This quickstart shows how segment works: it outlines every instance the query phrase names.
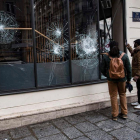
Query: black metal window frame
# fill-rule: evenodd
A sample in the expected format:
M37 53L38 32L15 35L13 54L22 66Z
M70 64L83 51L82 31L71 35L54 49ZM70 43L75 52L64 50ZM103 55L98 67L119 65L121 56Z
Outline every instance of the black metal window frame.
M66 88L82 86L91 85L96 84L105 83L108 81L105 79L101 79L101 73L100 68L101 70L101 64L100 57L101 53L100 49L99 50L99 80L89 81L77 83L72 83L72 71L71 58L71 51L69 51L69 59L70 57L69 63L70 61L69 65L70 83L71 84L62 85L58 85L47 87L38 87L37 76L37 72L36 49L35 32L35 21L33 4L34 6L34 0L30 0L31 6L31 14L32 26L33 40L33 44L34 62L34 74L35 84L35 88L20 90L4 91L0 93L0 96L8 95L13 94L19 94L33 92L44 91L48 90L52 90ZM122 0L123 4L123 28L124 40L124 44L125 46L126 32L126 8L125 6L126 0ZM99 1L97 0L97 16L98 38L99 49L101 46L100 41L100 29L99 18L100 20L99 13ZM69 39L69 50L71 49L70 40L70 13L69 0L67 0L67 4L68 20ZM126 50L124 47L124 51L126 52Z

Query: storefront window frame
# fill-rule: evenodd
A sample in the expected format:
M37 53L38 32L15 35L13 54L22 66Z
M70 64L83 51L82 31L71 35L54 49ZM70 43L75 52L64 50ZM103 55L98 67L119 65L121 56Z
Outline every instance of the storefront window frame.
M69 84L59 85L52 86L46 87L38 87L37 76L37 63L36 58L37 60L36 53L36 49L35 32L35 21L33 4L34 6L34 0L30 0L31 6L31 14L32 26L33 40L33 44L34 62L34 80L35 88L18 90L6 91L2 91L0 92L0 96L14 94L19 94L33 92L44 91L48 90L52 90L66 88L82 86L91 85L96 84L105 83L108 81L105 79L101 79L101 59L100 61L101 50L99 49L99 78L98 80L90 81L75 83L73 85L72 80L72 73L71 56L71 51L69 51L69 68L70 82ZM125 5L126 1L124 0L123 1L123 25L124 41L126 38L126 11L125 13L126 8ZM99 48L101 47L100 40L100 27L99 20L100 22L99 13L99 1L97 0L97 14L98 32L98 46ZM69 0L67 0L67 2L68 22L69 40L69 50L71 49L70 40L70 13ZM124 52L126 52L125 48L124 47ZM125 45L125 40L124 43Z

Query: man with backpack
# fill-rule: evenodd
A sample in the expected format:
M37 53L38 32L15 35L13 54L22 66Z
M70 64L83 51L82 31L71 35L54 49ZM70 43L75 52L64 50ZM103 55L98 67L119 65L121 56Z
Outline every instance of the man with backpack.
M127 54L124 53L120 51L118 47L118 43L115 41L111 41L109 45L110 47L110 51L109 53L104 55L101 66L101 71L103 74L103 75L107 77L108 82L109 92L111 100L112 112L112 120L116 121L118 116L124 119L128 118L127 117L127 107L126 90L126 81L130 83L131 79L131 67L129 59L127 55ZM121 113L119 113L119 107L117 97L118 93L119 94L120 100Z
M134 106L134 109L140 109L140 39L138 39L134 41L134 51L132 48L128 43L127 46L126 46L131 54L132 58L132 75L134 78L132 79L136 82L137 88L137 90L138 102L132 103L130 104Z

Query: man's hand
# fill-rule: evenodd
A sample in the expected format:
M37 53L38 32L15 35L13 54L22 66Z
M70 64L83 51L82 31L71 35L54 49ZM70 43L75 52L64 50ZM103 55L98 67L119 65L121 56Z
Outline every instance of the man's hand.
M130 46L130 44L127 44L126 47L129 48Z
M139 78L139 76L134 76L134 77L133 79L136 83Z

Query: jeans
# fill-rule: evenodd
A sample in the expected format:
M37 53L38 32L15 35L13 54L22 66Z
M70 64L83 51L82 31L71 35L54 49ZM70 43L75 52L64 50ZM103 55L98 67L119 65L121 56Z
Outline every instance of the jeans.
M138 79L136 84L137 86L137 90L138 102L140 105L140 79Z
M121 113L125 115L127 115L127 104L126 93L126 89L125 85L126 87L126 82L118 82L108 81L109 92L111 101L112 111L112 115L113 117L117 117L119 113L119 108L117 96L119 93L120 101Z

